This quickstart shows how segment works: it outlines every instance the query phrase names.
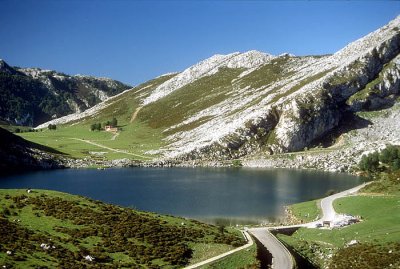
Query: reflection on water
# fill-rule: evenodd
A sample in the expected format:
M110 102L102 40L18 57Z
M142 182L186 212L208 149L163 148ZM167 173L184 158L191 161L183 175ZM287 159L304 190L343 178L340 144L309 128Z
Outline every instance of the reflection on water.
M123 169L91 170L93 169L41 171L0 178L0 188L34 188L49 189L87 196L94 199L147 211L182 216L215 223L219 221L232 224L266 221L278 217L282 211L283 206L294 203L322 197L329 189L340 191L360 184L360 179L351 175L310 171L278 169L224 168L127 168Z

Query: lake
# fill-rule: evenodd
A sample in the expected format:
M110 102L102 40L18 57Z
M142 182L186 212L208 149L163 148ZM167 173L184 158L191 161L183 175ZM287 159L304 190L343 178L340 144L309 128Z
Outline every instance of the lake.
M222 220L231 224L240 223L257 223L275 218L281 215L284 205L300 202L322 197L330 190L342 191L362 183L360 178L346 174L304 170L274 169L244 168L123 168L102 170L88 169L72 169L32 172L0 178L0 188L21 188L48 189L86 196L97 200L142 210L193 218L207 222L214 223Z

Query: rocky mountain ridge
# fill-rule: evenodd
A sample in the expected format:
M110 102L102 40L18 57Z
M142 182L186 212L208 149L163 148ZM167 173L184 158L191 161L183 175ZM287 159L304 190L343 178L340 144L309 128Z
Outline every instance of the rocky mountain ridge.
M0 118L3 120L12 124L36 126L53 118L58 118L73 113L79 113L107 99L112 96L130 88L130 86L114 80L106 78L100 78L79 75L73 76L51 70L45 70L38 68L27 68L11 67L4 61L0 59L0 102L2 109L0 109Z

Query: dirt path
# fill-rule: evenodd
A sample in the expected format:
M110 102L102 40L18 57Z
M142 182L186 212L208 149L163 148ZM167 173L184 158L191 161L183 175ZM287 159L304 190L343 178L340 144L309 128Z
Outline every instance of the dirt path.
M71 138L71 139L87 143L98 147L106 149L111 151L125 154L129 155L146 159L152 159L152 158L145 156L132 153L128 152L129 151L114 149L109 147L93 142L89 140L87 140L76 138Z
M130 122L131 123L136 119L137 115L141 109L142 107L141 105L139 108L138 106L132 115Z
M114 133L114 134L110 140L115 140L118 135L119 137L119 132L118 132Z

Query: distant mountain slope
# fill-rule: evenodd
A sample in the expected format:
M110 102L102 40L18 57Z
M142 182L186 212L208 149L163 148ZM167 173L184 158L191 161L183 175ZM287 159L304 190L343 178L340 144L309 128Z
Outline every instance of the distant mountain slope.
M400 88L400 17L385 26L354 42L332 55L298 57L288 54L276 56L256 51L213 56L179 73L150 81L99 105L89 113L53 121L53 123L73 123L87 126L91 122L113 116L121 118L121 123L131 126L130 117L135 110L135 121L140 121L140 126L135 126L134 133L140 133L143 126L157 130L163 137L162 148L147 153L157 153L167 158L175 158L187 160L198 159L226 159L237 158L258 153L272 154L302 150L329 136L338 128L344 124L351 127L354 113L379 109L392 106L398 99ZM122 111L121 104L127 109Z
M117 81L105 78L98 78L87 76L71 76L51 70L42 70L38 68L21 68L11 67L4 61L0 59L0 119L15 124L35 126L46 121L73 113L77 112L81 112L112 96L130 88L130 86Z

